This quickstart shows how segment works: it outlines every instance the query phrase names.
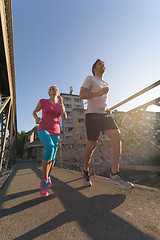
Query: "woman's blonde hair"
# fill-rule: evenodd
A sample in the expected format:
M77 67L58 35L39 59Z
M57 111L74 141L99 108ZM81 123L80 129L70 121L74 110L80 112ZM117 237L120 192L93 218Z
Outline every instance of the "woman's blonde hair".
M59 92L59 90L57 86L58 85L52 85L54 86L50 86L50 88L48 90L48 94L49 94L52 87L57 88L58 90Z

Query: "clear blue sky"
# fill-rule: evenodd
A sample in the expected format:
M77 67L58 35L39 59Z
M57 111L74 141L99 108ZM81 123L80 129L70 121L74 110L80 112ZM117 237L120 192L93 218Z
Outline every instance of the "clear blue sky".
M98 57L105 62L107 68L103 79L110 84L110 89L108 103L108 108L112 106L160 79L160 0L57 0L13 0L12 3L15 61L17 108L18 131L28 131L34 127L35 123L32 113L40 98L48 98L48 88L52 85L58 85L60 92L68 93L71 85L73 88L73 94L78 94L81 86L86 77L91 74L91 66ZM159 96L160 89L159 87L134 101L117 109L126 111L155 98Z

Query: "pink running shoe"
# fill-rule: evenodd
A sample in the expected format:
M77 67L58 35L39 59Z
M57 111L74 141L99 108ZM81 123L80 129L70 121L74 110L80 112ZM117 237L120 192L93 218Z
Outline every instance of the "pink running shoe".
M52 183L50 175L48 178L48 187L52 187Z
M40 195L43 196L48 196L49 195L48 186L49 185L48 181L45 180L47 179L43 179L42 181L41 179L40 188Z

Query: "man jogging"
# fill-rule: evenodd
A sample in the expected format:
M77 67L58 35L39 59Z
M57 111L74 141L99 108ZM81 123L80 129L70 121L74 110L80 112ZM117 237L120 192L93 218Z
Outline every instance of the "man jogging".
M127 189L131 189L135 186L133 184L127 181L120 175L119 168L119 163L120 157L122 150L122 143L119 130L116 124L112 118L110 114L109 110L107 110L107 97L109 89L109 85L103 80L103 75L105 71L105 66L104 62L99 59L92 65L92 70L93 76L88 76L85 80L81 88L80 93L80 99L87 99L87 108L85 118L85 122L88 142L84 152L84 167L82 173L84 186L91 186L92 184L88 174L89 170L89 165L91 161L92 156L96 147L98 143L98 139L100 132L101 132L109 137L111 142L111 155L110 153L111 161L111 168L110 179L111 183L120 185L121 188Z

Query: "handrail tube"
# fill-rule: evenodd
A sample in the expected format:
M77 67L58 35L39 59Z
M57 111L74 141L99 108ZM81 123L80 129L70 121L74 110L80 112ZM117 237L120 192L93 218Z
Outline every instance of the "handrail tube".
M155 104L160 102L160 97L158 98L157 98L146 103L135 108L131 110L127 111L127 113L131 113L137 111L141 109L149 106L150 105Z
M140 91L126 99L110 108L108 109L111 111L116 108L126 103L142 94L152 89L153 88L158 86L159 84L160 86L160 80L158 80L158 81L154 83Z

